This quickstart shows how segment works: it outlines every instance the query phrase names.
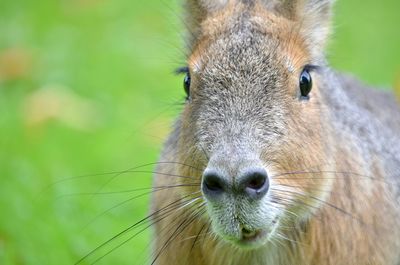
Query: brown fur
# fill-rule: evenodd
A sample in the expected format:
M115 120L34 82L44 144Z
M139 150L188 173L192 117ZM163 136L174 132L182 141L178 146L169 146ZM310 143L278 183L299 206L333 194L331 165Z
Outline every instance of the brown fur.
M399 110L386 95L358 88L355 94L349 87L362 87L358 82L334 73L326 66L322 51L328 34L330 4L328 0L267 1L220 1L211 5L211 0L188 0L188 23L193 33L189 38L189 56L188 63L192 79L190 101L186 104L162 153L157 171L164 173L155 176L154 187L177 185L183 186L154 192L152 203L155 223L153 257L156 264L199 265L245 264L258 265L400 265L400 206L400 167ZM293 214L280 219L278 230L279 236L259 248L243 249L223 239L212 224L215 213L201 192L202 173L211 164L226 168L233 179L243 165L257 160L271 172L271 189L275 188L279 206ZM231 232L241 222L252 222L252 209L238 201L229 202L220 210L225 212L218 217L226 224L233 218ZM298 79L303 66L310 63L322 65L323 70L313 76L314 84L310 100L306 102L297 99ZM375 102L382 102L382 108L375 108L370 102L369 93L376 93ZM317 6L308 17L303 8ZM282 187L290 187L290 194L280 191ZM183 204L190 198L197 199L193 202Z

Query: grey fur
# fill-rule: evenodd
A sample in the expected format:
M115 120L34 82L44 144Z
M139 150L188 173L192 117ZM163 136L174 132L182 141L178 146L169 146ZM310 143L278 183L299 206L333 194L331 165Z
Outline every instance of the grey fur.
M358 146L366 162L370 161L373 156L379 157L386 172L386 178L398 184L393 186L399 195L400 189L400 110L393 94L386 91L381 91L364 86L358 81L346 75L330 72L325 73L326 87L323 91L324 99L327 104L328 114L334 123L336 132L340 132L339 137L351 136L354 146Z

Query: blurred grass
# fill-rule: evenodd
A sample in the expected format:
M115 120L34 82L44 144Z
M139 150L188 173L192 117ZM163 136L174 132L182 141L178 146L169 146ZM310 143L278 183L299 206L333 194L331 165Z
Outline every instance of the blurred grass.
M124 174L108 182L112 175L76 176L128 169L138 165L156 161L163 140L168 132L171 121L180 108L178 103L183 99L182 79L171 74L174 68L184 64L178 3L152 0L144 1L69 0L15 1L5 0L0 2L0 264L72 264L97 246L144 216L147 211L148 198L144 197L127 203L93 220L101 212L136 194L62 196L77 193L90 193L146 187L151 186L151 174ZM336 34L329 50L329 59L335 67L355 74L370 84L391 86L400 81L400 32L399 1L387 0L378 4L374 1L340 0L336 6ZM98 264L144 264L149 236L148 231L105 258ZM152 170L151 165L144 170Z

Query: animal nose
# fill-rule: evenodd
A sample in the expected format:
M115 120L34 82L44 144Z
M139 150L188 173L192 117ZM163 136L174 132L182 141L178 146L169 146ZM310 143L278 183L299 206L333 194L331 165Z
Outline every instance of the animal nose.
M203 176L202 190L205 196L209 199L215 198L219 195L226 193L231 193L236 195L240 195L252 198L253 199L259 199L263 197L268 191L269 187L269 181L267 173L263 168L252 168L245 171L245 173L238 177L238 184L232 184L232 178L226 177L214 170L206 170Z

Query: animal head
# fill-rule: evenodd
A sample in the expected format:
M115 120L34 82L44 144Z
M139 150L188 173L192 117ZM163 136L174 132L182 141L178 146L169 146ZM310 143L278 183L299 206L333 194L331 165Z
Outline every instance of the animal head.
M181 127L179 145L180 160L196 165L202 172L189 173L197 176L206 205L209 219L216 235L237 246L254 248L263 245L278 235L283 227L301 222L308 218L325 198L332 184L325 179L312 177L311 170L318 168L326 161L322 120L320 91L323 81L319 72L323 68L324 60L323 51L328 34L332 1L326 0L188 0L187 5L187 24L190 28L188 67L185 79L185 89L187 93L187 101L181 116Z

